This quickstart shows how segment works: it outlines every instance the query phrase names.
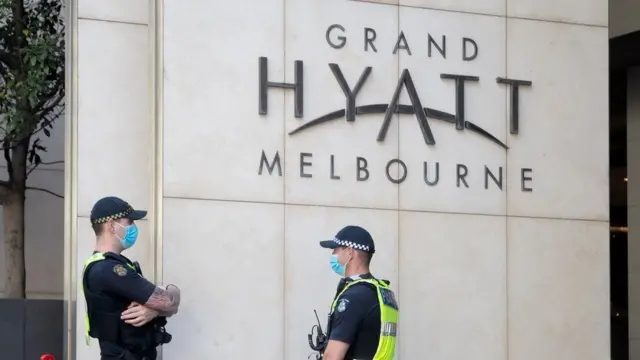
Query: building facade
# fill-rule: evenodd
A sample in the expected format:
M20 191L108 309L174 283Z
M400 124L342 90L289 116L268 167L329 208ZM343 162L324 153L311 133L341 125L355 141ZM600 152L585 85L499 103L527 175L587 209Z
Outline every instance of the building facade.
M157 283L175 283L183 290L181 309L167 327L174 341L163 349L164 359L304 359L311 353L306 338L315 322L314 308L324 321L338 279L329 266L329 253L317 245L345 225L356 224L369 229L378 247L371 266L374 274L390 280L401 309L397 359L485 360L604 359L609 357L608 1L493 0L452 2L439 0L246 0L242 1L180 0L77 0L71 10L72 53L68 60L70 94L67 128L66 207L65 287L68 358L98 359L98 345L84 345L84 304L78 279L95 240L88 219L91 205L102 196L117 195L150 210L148 220L140 221L141 239L129 253Z

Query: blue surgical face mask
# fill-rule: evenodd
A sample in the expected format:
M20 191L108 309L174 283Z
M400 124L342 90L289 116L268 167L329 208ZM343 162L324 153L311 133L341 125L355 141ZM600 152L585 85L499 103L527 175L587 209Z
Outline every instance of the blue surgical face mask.
M340 254L346 250L343 250L343 251L337 254L332 254L330 259L330 263L331 267L335 273L341 276L344 276L346 271L346 267L350 259L344 265L339 263L338 259Z
M332 254L330 260L330 264L333 271L337 274L341 276L344 276L346 268L346 266L338 263L338 254Z
M137 225L133 224L126 226L126 227L117 222L115 223L124 228L125 228L125 233L123 238L121 238L116 235L119 239L124 249L128 249L134 245L137 239L138 234L138 230Z

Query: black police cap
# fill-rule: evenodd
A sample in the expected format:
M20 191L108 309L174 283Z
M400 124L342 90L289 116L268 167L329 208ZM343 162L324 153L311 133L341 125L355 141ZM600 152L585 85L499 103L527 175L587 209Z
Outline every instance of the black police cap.
M92 224L106 223L110 220L115 220L125 218L135 221L144 218L147 214L147 210L135 210L125 201L117 197L109 196L110 197L105 197L97 201L94 205L91 211L90 218Z
M324 248L333 249L343 246L344 247L349 247L373 254L375 251L375 246L372 237L368 231L359 226L349 225L340 230L333 239L320 242L320 246Z

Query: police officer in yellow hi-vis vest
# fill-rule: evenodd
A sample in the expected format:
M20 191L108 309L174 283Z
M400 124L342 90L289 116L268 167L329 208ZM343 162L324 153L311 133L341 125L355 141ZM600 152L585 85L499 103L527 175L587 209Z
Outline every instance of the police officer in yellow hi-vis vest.
M331 268L342 277L332 304L327 327L327 341L323 353L323 360L392 360L395 352L396 332L398 317L398 307L394 293L390 290L388 281L375 278L370 272L369 267L375 249L374 242L368 231L358 226L346 226L335 235L334 239L320 242L320 246L333 250L330 262Z
M138 229L135 221L144 218L148 212L141 210L135 210L125 201L116 197L105 197L96 202L91 211L90 222L97 238L93 254L85 263L82 276L82 289L85 297L87 314L85 319L87 344L91 337L98 339L102 360L154 360L157 356L157 347L170 341L172 336L165 331L166 318L176 314L180 301L180 290L174 285L169 285L165 288L158 287L144 278L140 267L120 253L136 244Z

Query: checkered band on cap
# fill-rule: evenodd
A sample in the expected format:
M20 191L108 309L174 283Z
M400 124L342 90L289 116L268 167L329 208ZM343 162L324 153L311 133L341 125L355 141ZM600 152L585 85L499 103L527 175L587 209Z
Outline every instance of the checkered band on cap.
M352 242L351 241L341 240L337 238L334 238L333 241L337 244L341 246L345 246L353 248L359 250L368 251L366 252L370 251L370 247L366 245L363 245Z
M103 217L92 220L94 224L98 224L105 223L111 220L116 220L127 216L131 214L134 210L131 206L127 206L127 208L125 211L119 212L118 213Z

